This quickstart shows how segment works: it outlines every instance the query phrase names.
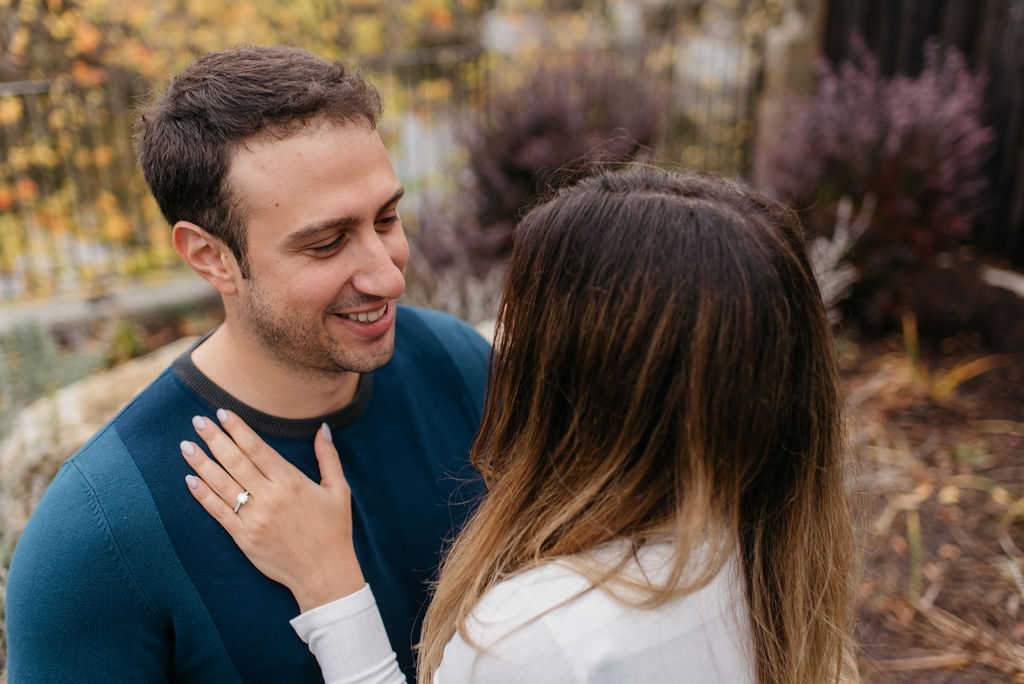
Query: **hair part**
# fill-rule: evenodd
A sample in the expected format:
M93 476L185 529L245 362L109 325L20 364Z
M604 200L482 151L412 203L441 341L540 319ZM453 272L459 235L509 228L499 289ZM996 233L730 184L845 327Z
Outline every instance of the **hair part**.
M135 132L138 159L147 184L169 224L184 220L200 226L227 246L238 261L243 277L248 277L245 224L247 209L229 186L228 178L233 152L260 135L283 139L295 135L316 118L337 125L361 125L375 127L383 107L377 89L341 62L329 62L305 50L283 46L258 47L245 45L203 55L170 80L169 87L140 113Z
M640 604L652 607L707 584L737 548L745 577L759 682L808 684L837 680L847 640L853 529L845 493L840 402L833 340L796 217L787 209L738 183L636 166L584 180L531 211L519 225L504 293L483 420L471 456L487 480L489 494L448 554L424 625L420 677L428 682L456 629L466 638L465 623L481 596L503 579L550 559L577 555L614 539L629 539L636 546L667 535L674 541L674 564L665 583L647 586ZM601 587L614 593L620 565L586 573ZM693 553L706 543L710 553Z

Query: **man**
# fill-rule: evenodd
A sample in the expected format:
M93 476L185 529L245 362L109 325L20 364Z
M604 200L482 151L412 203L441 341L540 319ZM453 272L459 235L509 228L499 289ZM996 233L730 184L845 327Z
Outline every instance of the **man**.
M454 533L482 486L468 465L467 454L480 416L489 347L469 326L441 313L397 306L408 250L397 208L403 191L375 128L380 98L357 74L297 49L242 47L207 55L188 66L144 114L138 130L139 158L148 184L173 229L173 244L185 262L215 287L224 301L225 323L177 360L64 465L33 514L11 561L7 599L10 682L290 682L321 681L316 662L287 622L299 612L288 590L262 576L187 491L179 442L196 437L189 423L193 416L212 417L218 407L233 410L309 477L319 477L311 440L322 421L333 431L352 491L356 549L404 671L412 677L412 650L443 541Z

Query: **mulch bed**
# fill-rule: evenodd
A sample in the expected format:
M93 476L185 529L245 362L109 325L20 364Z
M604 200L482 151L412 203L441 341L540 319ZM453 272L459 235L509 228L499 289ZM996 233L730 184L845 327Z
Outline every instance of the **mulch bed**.
M858 586L856 634L859 666L865 682L1024 682L1024 440L1024 353L993 355L979 349L962 348L943 356L920 362L894 342L882 342L863 349L851 344L842 355L843 376L850 402L850 433L856 458L855 491L864 562Z

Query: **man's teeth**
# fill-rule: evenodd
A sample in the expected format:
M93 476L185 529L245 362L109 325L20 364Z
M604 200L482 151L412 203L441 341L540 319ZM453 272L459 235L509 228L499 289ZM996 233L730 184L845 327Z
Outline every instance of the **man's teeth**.
M364 312L353 314L340 314L345 317L360 322L373 322L379 319L386 312L387 304L378 310L373 312Z

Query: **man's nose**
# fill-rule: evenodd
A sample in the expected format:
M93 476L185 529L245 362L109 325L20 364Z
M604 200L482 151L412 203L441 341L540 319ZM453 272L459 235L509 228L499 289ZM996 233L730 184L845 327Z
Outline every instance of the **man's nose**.
M403 271L407 249L404 234L392 234L382 235L374 231L372 235L367 236L361 241L356 269L352 277L352 285L358 291L364 294L387 299L396 299L404 292L405 286Z

